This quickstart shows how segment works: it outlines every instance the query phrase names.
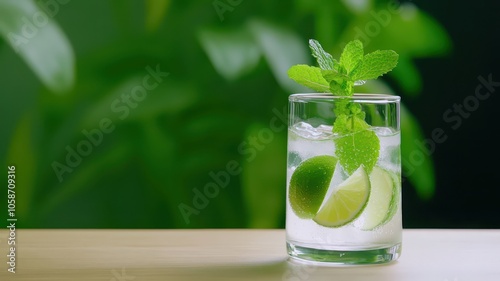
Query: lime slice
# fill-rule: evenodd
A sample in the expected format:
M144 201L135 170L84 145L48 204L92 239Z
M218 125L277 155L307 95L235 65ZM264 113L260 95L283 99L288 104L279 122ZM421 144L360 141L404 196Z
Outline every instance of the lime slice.
M289 201L293 211L299 218L313 218L323 201L333 175L337 161L336 157L325 155L311 157L300 163L292 175L289 187Z
M371 230L384 224L390 220L394 214L397 208L397 200L399 192L395 183L396 178L387 171L379 167L374 167L370 175L371 189L371 193L366 207L363 212L353 225L364 230Z
M393 192L393 197L392 197L388 213L383 223L381 224L384 224L392 219L392 218L397 211L400 204L401 188L401 178L400 173L390 172L388 172L393 180L394 185Z
M360 166L354 173L337 187L321 208L314 218L314 221L323 226L332 227L339 227L351 222L358 217L365 207L369 197L370 191L370 183L369 178L363 166Z

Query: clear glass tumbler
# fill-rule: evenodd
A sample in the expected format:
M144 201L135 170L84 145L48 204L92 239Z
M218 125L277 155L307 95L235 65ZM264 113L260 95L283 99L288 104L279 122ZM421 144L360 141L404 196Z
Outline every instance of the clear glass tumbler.
M295 259L341 265L386 263L395 260L400 256L402 237L401 193L400 122L400 97L391 95L369 94L357 94L347 97L310 93L312 94L294 94L289 97L289 117L288 134L286 235L288 255Z

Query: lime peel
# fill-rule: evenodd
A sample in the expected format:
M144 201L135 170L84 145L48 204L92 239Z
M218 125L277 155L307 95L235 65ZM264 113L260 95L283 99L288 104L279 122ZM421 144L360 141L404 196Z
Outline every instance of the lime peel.
M289 191L288 197L292 209L299 218L310 219L314 217L321 205L328 189L337 163L337 158L329 155L320 155L304 160L295 170L290 180Z

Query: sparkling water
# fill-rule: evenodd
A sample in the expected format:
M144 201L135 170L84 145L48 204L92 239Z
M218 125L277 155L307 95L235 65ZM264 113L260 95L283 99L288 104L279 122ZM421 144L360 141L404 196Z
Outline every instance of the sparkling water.
M401 243L401 207L400 182L398 182L397 206L397 210L390 220L382 225L372 230L363 230L358 227L363 214L356 220L341 227L335 228L321 226L311 219L301 219L293 211L290 205L288 194L290 180L294 171L301 162L312 157L322 155L330 155L335 156L335 145L334 141L338 136L332 132L332 127L323 125L316 127L304 122L300 122L291 127L288 132L287 192L287 214L286 219L287 241L296 246L326 250L344 250L349 251L378 249L390 247ZM396 175L399 181L401 172L400 147L400 133L389 128L379 127L372 127L380 141L380 152L377 165L387 171ZM336 187L348 177L338 162L323 204Z

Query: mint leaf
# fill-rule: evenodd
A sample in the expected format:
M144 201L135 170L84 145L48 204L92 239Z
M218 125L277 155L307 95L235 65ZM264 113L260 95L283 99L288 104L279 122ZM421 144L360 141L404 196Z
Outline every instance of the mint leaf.
M309 42L309 46L312 52L313 57L315 57L317 61L320 68L326 70L331 70L335 69L335 65L339 63L330 55L330 54L325 51L324 50L318 41L310 38Z
M339 134L339 137L334 140L336 148L336 155L338 158L341 165L348 174L351 174L358 169L360 165L363 165L369 174L377 162L380 149L380 141L374 131L370 130L370 126L361 118L354 116L341 115L335 121L333 131Z
M288 76L293 80L302 85L312 89L319 92L329 92L330 90L329 84L322 75L320 68L306 65L293 65L288 71Z
M333 80L339 82L343 81L350 80L350 79L347 75L340 73L335 70L321 70L321 73L327 82L329 82Z
M351 96L352 94L354 83L352 81L348 80L340 80L338 83L336 80L332 80L329 85L329 89L332 94L339 96Z
M399 56L397 53L391 50L379 50L368 54L364 57L361 64L356 69L352 71L351 75L351 79L355 80L366 80L375 79L385 74L393 69L397 64Z
M359 166L363 165L368 173L370 173L375 165L379 156L380 142L376 134L370 130L365 130L346 135L335 140L336 148L337 146L336 153L340 163L344 169L349 174L351 174L359 168Z
M357 66L361 64L364 55L363 46L362 42L358 40L354 40L346 44L340 58L340 65L346 70L346 74L350 76L350 74Z
M349 77L334 70L322 70L321 72L326 81L329 83L329 88L331 93L335 95L342 96L348 96L352 95L352 88L354 84Z
M350 134L356 132L363 131L369 129L370 127L364 120L358 117L354 116L350 116L346 114L342 114L337 117L334 123L333 132L343 135L344 134ZM352 103L345 103L345 109L351 110L350 108ZM341 99L347 101L347 100Z

